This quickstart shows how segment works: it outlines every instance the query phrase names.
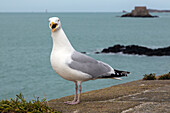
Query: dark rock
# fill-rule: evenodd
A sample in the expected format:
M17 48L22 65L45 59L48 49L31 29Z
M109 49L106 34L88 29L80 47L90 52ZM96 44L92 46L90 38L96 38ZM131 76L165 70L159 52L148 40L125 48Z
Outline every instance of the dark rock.
M101 53L117 53L122 52L124 54L129 54L140 55L155 56L170 56L170 45L169 47L154 49L149 48L141 46L135 45L131 45L125 46L117 44L118 45L114 45L113 47L106 48L101 51ZM99 54L99 52L96 53Z
M121 12L125 13L128 12L124 10Z
M100 52L95 52L95 54L100 54Z
M80 53L86 54L86 52L82 52Z
M122 17L159 17L157 16L153 16L149 14L149 12L145 6L141 7L135 7L134 11L133 9L131 13L128 13L121 16Z
M124 46L117 44L119 45L116 45L112 47L106 48L108 49L104 49L103 48L102 53L110 53L111 52L116 53L121 52L124 48Z

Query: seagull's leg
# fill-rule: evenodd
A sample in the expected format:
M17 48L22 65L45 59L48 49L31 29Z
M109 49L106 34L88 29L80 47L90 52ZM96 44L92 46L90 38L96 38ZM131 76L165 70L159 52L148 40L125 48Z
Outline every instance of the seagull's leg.
M77 101L74 102L74 101L70 103L66 103L69 104L74 105L75 104L79 104L80 102L81 96L81 92L82 88L81 85L81 81L78 81L79 87L79 92Z
M80 81L78 82L79 86L79 90L78 101L77 99L76 104L80 103L81 95L81 89L82 91L81 83L83 82Z
M77 92L78 86L76 81L74 81L75 85L75 93L74 100L73 101L69 101L65 102L64 103L68 104L73 103L77 101Z
M77 100L77 92L78 86L76 81L74 82L75 84L75 93L74 100L71 102L76 102Z

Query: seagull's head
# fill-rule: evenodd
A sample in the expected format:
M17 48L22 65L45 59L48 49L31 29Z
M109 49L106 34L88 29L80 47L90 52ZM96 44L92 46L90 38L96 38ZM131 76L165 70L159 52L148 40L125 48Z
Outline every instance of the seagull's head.
M53 17L49 18L49 28L50 28L52 32L54 32L61 28L61 24L59 18L57 17Z

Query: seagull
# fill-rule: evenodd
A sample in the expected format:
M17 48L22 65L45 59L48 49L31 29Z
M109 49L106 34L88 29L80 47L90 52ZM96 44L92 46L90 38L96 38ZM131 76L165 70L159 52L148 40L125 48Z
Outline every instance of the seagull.
M75 50L72 46L63 30L61 26L61 23L58 17L53 17L49 18L49 27L51 30L51 36L53 41L53 45L51 54L50 59L53 70L60 76L65 79L69 81L73 81L75 84L75 93L74 100L65 102L64 103L73 105L74 104L79 104L80 102L82 86L81 88L82 81L83 82L90 80L93 80L106 78L121 79L117 77L127 76L130 72L125 71L121 71L114 69L109 65L101 61L96 60L82 53ZM79 89L79 93L77 93L78 91ZM78 82L78 86L77 84Z

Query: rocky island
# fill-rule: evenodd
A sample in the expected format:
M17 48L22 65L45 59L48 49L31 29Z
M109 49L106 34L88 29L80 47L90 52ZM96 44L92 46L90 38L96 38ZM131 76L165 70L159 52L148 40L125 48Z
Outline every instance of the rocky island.
M111 47L103 49L101 52L96 52L96 54L103 53L119 53L128 54L139 55L154 56L170 56L170 45L169 47L161 48L153 49L141 46L135 45L130 45L126 46L118 44L116 45L115 45Z
M133 12L125 14L120 17L159 17L157 16L153 16L149 14L149 12L145 6L139 6L141 7L137 6L136 6L134 10L131 11Z

